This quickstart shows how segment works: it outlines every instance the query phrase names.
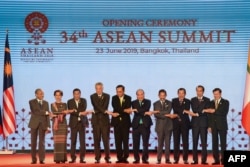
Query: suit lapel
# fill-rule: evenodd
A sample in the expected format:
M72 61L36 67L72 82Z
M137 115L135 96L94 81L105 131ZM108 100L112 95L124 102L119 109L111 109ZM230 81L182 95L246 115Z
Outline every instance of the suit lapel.
M223 101L222 97L218 104L218 108L217 109L220 107L223 102Z
M162 110L163 109L160 99L157 103L159 109Z
M79 101L78 104L78 105L77 107L76 101L77 100L73 99L73 103L75 108L78 109L79 105Z

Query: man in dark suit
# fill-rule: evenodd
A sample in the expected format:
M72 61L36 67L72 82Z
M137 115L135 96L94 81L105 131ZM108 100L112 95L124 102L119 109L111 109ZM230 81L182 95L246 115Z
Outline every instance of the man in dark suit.
M92 122L93 132L94 142L94 146L95 158L96 162L94 163L100 163L101 155L100 147L101 137L103 142L105 155L105 159L106 163L111 163L110 158L110 148L109 144L110 126L110 122L109 117L110 111L108 111L108 107L110 98L110 95L103 92L103 83L99 82L95 84L95 88L96 92L90 96L92 105L93 105L94 111L91 122Z
M227 131L228 127L227 120L227 116L229 109L229 101L221 97L222 90L219 88L215 88L213 91L214 100L212 100L210 105L210 110L205 110L205 112L211 113L209 114L208 115L208 129L212 134L212 146L214 162L213 161L212 165L216 165L220 164L220 160L223 165L224 161L224 151L226 150L227 136ZM221 151L221 156L219 156L219 142L218 135L220 139Z
M117 157L117 162L115 163L129 163L127 160L129 156L129 131L131 124L130 113L132 112L131 109L131 97L125 94L124 95L125 89L126 88L122 85L118 85L116 88L116 95L112 97L112 101L113 113L117 113L117 115L113 115L111 122L111 126L115 127L114 128L115 143L116 147Z
M202 149L201 154L201 163L205 165L207 164L207 134L208 122L207 113L204 112L204 110L208 109L210 106L210 99L204 96L204 92L205 88L201 85L198 85L196 88L196 92L197 96L192 98L191 100L191 104L192 112L190 112L190 114L192 117L191 124L192 128L193 148L193 160L192 164L198 164L198 152L197 150L199 138L200 136Z
M153 104L154 108L154 111L158 111L160 112L155 114L156 119L156 123L155 130L157 133L158 138L157 157L157 164L159 164L161 163L162 153L164 144L165 142L165 163L170 164L171 164L170 157L170 144L173 126L172 117L173 119L173 114L171 114L172 106L171 102L165 98L168 96L166 90L162 89L160 89L158 94L159 98L160 99Z
M148 164L148 145L150 133L150 128L153 123L151 118L150 116L154 113L149 111L151 106L151 101L147 99L146 100L144 96L144 92L141 88L136 91L137 100L132 101L132 108L134 112L134 116L132 121L133 135L133 147L134 157L135 161L132 163L136 164L140 162L139 150L140 144L140 138L142 137L143 144L142 157L142 162L146 164Z
M188 164L188 157L189 139L188 141L189 135L190 123L190 119L188 114L183 111L186 110L190 110L190 100L186 98L185 99L186 91L184 88L179 88L177 94L178 92L178 97L173 99L172 100L172 105L174 113L175 114L177 115L177 118L173 119L173 127L174 147L174 160L175 160L174 164L178 164L179 160L180 152L180 137L182 137L183 149L183 158L184 164Z
M36 164L37 162L36 154L37 138L39 135L39 149L38 149L40 164L44 164L45 154L45 134L49 131L50 125L50 121L49 116L50 114L49 109L49 105L47 101L43 100L44 96L44 92L40 89L35 89L35 94L36 98L29 101L29 104L31 112L31 116L28 127L32 129L30 130L31 136L31 152L32 160L31 164Z
M85 139L85 130L88 125L87 113L88 115L90 111L86 111L87 105L86 99L85 98L81 98L81 90L77 88L76 87L73 91L73 98L69 100L68 99L67 105L69 110L73 110L73 111L70 115L69 126L71 130L71 151L70 149L71 158L72 160L68 163L75 163L76 159L76 150L77 134L79 134L80 146L80 163L87 163L84 161L85 157L86 148Z

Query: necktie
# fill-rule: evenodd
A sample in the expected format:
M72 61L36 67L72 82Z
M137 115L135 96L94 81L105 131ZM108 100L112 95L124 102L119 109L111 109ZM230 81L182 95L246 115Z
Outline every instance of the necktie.
M139 123L139 124L143 124L143 121L141 117ZM139 101L140 108L142 105L142 101Z
M215 103L215 109L219 108L218 107L218 103L219 105L218 100L216 100Z
M161 106L164 111L165 106L164 103L164 102L165 101L161 101Z
M120 104L122 107L123 98L121 96L120 100Z
M98 95L99 102L100 101L102 100L102 96L100 95Z
M42 100L39 100L39 104L41 108L42 106Z
M78 109L78 103L80 102L76 101L76 106Z

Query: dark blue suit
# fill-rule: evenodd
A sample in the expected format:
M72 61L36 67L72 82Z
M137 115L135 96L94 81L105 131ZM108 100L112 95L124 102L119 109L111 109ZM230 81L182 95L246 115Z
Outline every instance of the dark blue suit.
M134 112L134 117L132 122L133 134L133 145L134 157L135 161L139 161L140 159L139 153L140 141L140 137L142 136L143 145L142 158L143 161L148 161L148 145L150 133L150 128L153 123L151 117L147 115L145 115L145 112L149 111L151 106L151 101L147 99L144 99L141 103L141 105L140 106L139 100L134 100L132 103L132 107L133 109L137 109L138 112Z
M229 109L229 101L225 99L221 98L220 103L219 101L218 107L213 114L208 114L208 126L211 128L212 132L212 144L213 156L216 163L220 162L220 158L219 154L218 145L219 141L218 136L220 136L221 152L221 162L223 162L224 158L224 151L226 150L227 134L228 125L227 122L227 116ZM212 109L213 107L215 110L215 102L213 99L210 104Z
M196 116L192 117L191 123L192 127L193 147L193 160L194 162L198 162L198 153L197 151L199 136L201 140L202 149L201 153L202 157L202 163L205 163L207 160L207 136L208 120L207 113L204 113L203 111L204 109L208 109L210 105L210 99L206 97L203 96L199 101L198 97L193 97L191 100L191 106L193 113L198 113L199 116L197 118Z
M189 144L188 137L189 139L190 120L189 115L185 113L182 112L185 110L190 110L190 100L185 98L181 104L178 98L174 98L172 101L172 106L174 114L178 114L178 118L175 118L173 121L173 128L174 146L174 159L177 163L179 161L180 151L180 136L182 136L183 150L183 160L186 161L188 160L188 152Z

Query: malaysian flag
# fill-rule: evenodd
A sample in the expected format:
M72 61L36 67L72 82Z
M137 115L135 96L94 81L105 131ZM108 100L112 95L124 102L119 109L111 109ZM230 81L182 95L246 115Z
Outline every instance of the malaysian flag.
M12 74L12 69L10 52L8 38L8 33L6 34L5 49L4 61L3 88L3 100L2 121L3 127L2 125L3 131L3 136L6 137L15 132L16 126L15 110L14 95L13 79Z

